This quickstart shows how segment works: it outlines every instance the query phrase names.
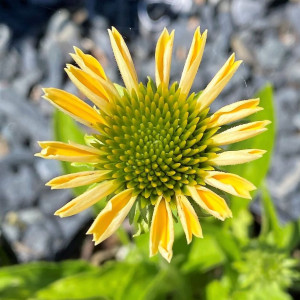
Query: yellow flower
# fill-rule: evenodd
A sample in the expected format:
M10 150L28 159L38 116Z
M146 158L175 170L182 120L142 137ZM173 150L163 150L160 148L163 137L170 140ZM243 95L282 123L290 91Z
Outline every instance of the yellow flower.
M195 32L179 84L176 82L169 86L171 62L174 33L164 29L157 43L155 55L156 65L155 82L150 77L147 84L139 83L130 53L122 37L116 29L112 28L109 32L112 48L125 85L121 90L110 81L99 62L93 57L84 53L76 47L72 57L79 66L67 65L66 71L71 80L78 88L95 106L93 108L77 97L59 89L46 88L44 98L76 120L96 131L88 145L79 145L74 143L50 142L40 142L41 152L36 155L42 158L84 163L88 164L92 171L79 172L58 177L46 183L54 189L72 188L92 184L93 187L71 201L54 213L61 217L74 215L91 206L107 196L109 200L91 226L87 233L92 235L96 245L114 233L124 220L130 211L138 225L148 226L150 233L150 256L160 253L169 262L172 257L172 247L174 239L173 218L180 219L188 243L192 241L192 236L202 237L202 230L194 207L198 205L213 216L221 220L232 217L231 211L223 198L209 189L210 186L241 198L251 198L250 192L256 188L245 179L237 175L219 171L218 166L246 163L259 158L266 152L258 149L248 149L236 151L224 151L220 146L226 145L247 139L265 131L269 120L242 124L222 131L221 126L234 122L261 110L258 99L244 100L225 106L213 114L209 114L209 106L221 92L241 63L233 54L203 91L197 94L189 92L202 59L207 32L201 34L199 27Z

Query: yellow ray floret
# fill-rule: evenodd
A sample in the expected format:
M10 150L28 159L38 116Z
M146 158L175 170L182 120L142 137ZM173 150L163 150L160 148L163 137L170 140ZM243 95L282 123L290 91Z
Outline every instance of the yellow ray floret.
M93 234L93 241L95 241L95 245L99 244L113 234L120 226L128 214L137 197L132 195L133 189L128 189L118 194L111 199L97 217L87 232L87 234Z
M46 185L51 186L51 189L60 189L73 188L75 187L87 185L105 180L110 178L109 172L110 173L112 172L108 170L95 170L93 171L86 171L68 174L57 177L53 179L46 183Z
M226 151L216 155L217 156L210 160L209 161L212 165L221 166L234 165L239 164L243 164L261 158L264 153L266 153L266 151L265 150L255 149L243 149L245 150L230 151Z
M74 65L67 64L67 68L65 70L71 80L76 87L90 100L97 106L102 110L107 111L108 102L110 101L110 97L105 90L98 81L87 73L78 68L73 66Z
M194 35L193 39L185 65L182 74L181 79L179 84L179 88L180 88L182 93L186 95L188 94L190 90L202 59L203 54L207 36L207 30L204 31L202 35L201 35L200 31L200 27L198 27L195 32Z
M174 38L174 30L173 30L170 35L168 31L165 27L164 29L158 40L156 47L155 55L156 67L155 72L156 84L158 87L161 83L162 85L168 87L169 84L172 53Z
M217 194L206 188L201 186L197 186L195 187L189 186L188 189L191 194L191 196L196 203L205 210L215 217L221 220L224 220L225 218L232 217L232 214L225 200Z
M233 143L234 143L248 139L257 135L267 130L266 126L271 123L270 121L266 120L264 121L260 121L252 122L245 124L233 127L223 132L212 137L212 143L219 146L220 145L227 145Z
M194 209L191 204L188 200L184 195L177 195L176 197L177 209L180 220L186 236L187 241L188 245L192 240L192 236L193 234L197 237L201 238L203 237L201 228L200 223Z
M103 68L97 59L90 55L83 53L84 52L79 49L80 48L74 47L75 54L71 53L70 54L71 56L80 68L87 73L96 78L101 78L105 80L108 80Z
M263 110L263 108L258 106L259 102L259 98L255 98L257 99L252 99L239 101L229 105L227 105L223 107L216 112L211 116L208 124L208 128L215 127L216 127L233 122L246 117L250 115L259 111Z
M101 115L95 110L77 97L69 93L59 89L53 88L45 88L43 90L45 94L43 98L50 102L53 105L65 113L69 115L74 119L79 122L89 127L97 129L98 127L97 123L105 123L105 122Z
M156 255L159 251L164 258L170 263L173 254L172 249L174 238L173 218L169 203L162 197L160 197L157 202L154 209L151 225L150 234L150 256Z
M54 159L64 161L73 162L77 162L96 163L101 161L99 155L103 154L101 151L93 147L86 146L78 144L72 143L66 144L68 143L48 141L38 142L38 143L42 149L40 153L34 155L40 157L47 159Z
M198 110L202 110L207 107L214 101L224 88L227 84L238 68L242 62L241 60L239 61L235 61L235 56L233 53L230 57L207 86L203 91L198 98Z
M114 53L115 57L117 63L125 85L130 93L133 89L138 91L138 80L134 65L130 54L125 42L119 32L112 26L112 30L108 30L112 48Z
M208 170L206 178L205 176L205 182L209 185L224 191L233 195L248 199L251 199L251 196L249 192L255 190L256 188L252 183L245 179L235 174L227 173L216 171L209 171Z
M101 65L93 56L83 53L79 48L75 47L74 46L75 54L71 53L70 54L71 56L80 68L85 72L91 76L96 79L106 92L108 96L108 100L114 97L118 97L119 95L116 89L113 84L110 80L106 75Z
M120 186L117 182L113 180L105 181L101 183L95 187L85 192L71 201L61 208L54 213L61 217L66 217L71 216L80 212L90 207L105 197L109 195L115 191Z

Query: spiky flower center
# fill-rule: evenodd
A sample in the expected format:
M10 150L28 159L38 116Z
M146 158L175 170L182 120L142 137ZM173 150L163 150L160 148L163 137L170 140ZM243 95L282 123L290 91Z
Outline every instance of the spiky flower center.
M123 188L133 188L140 197L154 204L158 196L162 195L167 199L173 199L175 194L183 192L185 185L201 185L206 171L212 168L207 161L214 156L217 149L210 145L210 137L215 133L217 129L207 129L207 110L200 112L196 109L196 98L194 93L187 99L181 94L177 83L173 84L169 90L161 87L156 88L152 80L149 80L147 86L140 84L138 93L134 92L130 95L124 88L124 95L112 104L109 115L103 114L108 126L102 125L101 130L103 134L95 137L102 142L97 146L106 154L102 156L103 161L98 168L112 170L112 178L116 178L121 183Z

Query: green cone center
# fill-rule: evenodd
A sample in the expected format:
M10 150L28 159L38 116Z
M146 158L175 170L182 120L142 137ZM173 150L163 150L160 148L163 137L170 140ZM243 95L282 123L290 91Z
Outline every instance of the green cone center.
M206 170L211 169L207 159L215 155L213 147L209 145L209 138L215 133L215 129L207 129L207 116L208 110L199 113L196 108L197 101L194 93L187 99L181 95L176 82L168 89L156 88L151 79L146 86L140 83L138 96L134 91L130 96L125 89L124 94L120 100L116 100L111 109L110 115L103 115L109 126L102 126L103 135L97 137L101 142L100 149L107 154L102 156L103 162L98 166L112 171L112 176L127 188L134 188L136 193L154 203L158 196L162 195L167 199L172 199L176 193L180 193L186 185L192 185L203 184L203 178Z

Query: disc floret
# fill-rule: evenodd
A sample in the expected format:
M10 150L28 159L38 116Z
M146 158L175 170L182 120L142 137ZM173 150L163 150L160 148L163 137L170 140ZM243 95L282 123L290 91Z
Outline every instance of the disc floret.
M195 110L197 103L194 93L187 99L181 94L177 83L173 84L170 89L164 88L162 86L156 87L150 78L147 85L140 84L138 93L134 92L130 94L124 89L124 95L111 106L110 115L103 115L107 125L102 125L101 130L104 134L100 138L99 149L104 152L102 157L103 161L98 168L111 170L114 178L122 184L124 188L133 188L136 194L144 201L154 204L159 196L164 196L168 201L175 200L175 194L182 194L186 185L193 186L203 184L206 171L213 169L207 161L215 155L214 149L210 144L210 137L217 129L207 129L207 117L208 109L201 112Z

